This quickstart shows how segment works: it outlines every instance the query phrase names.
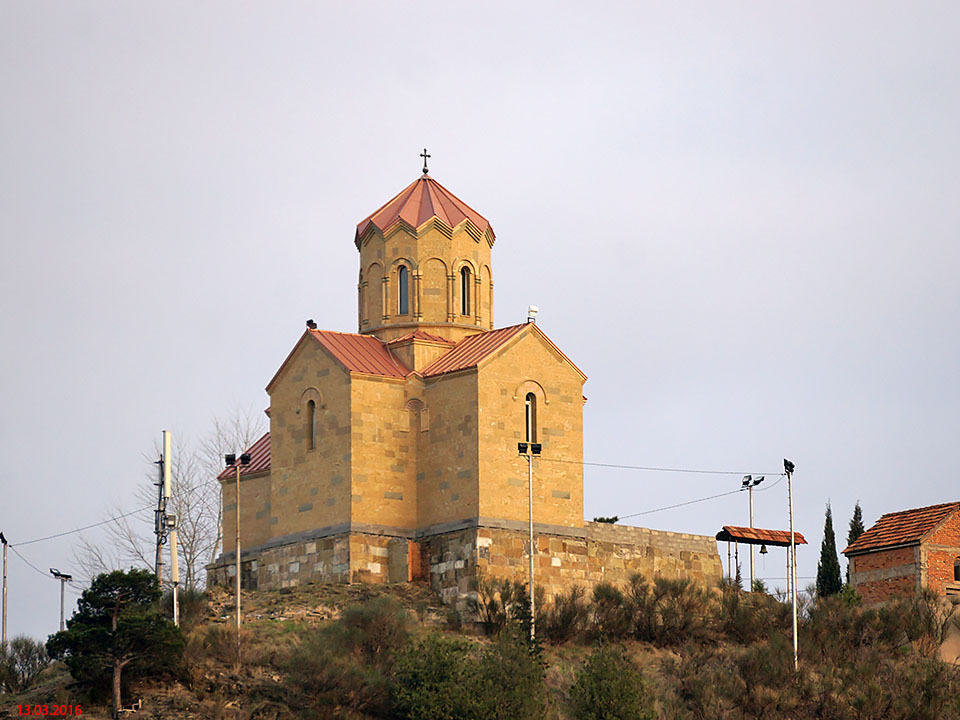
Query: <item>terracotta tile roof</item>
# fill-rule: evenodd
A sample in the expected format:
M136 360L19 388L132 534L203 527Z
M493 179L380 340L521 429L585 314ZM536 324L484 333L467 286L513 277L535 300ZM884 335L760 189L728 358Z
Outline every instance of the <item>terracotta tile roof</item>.
M844 554L853 553L919 542L945 519L955 512L960 511L960 501L885 514L870 528L843 551Z
M251 463L245 466L240 465L240 478L270 470L271 464L271 456L270 433L267 432L244 452L251 456ZM218 475L217 480L224 480L236 478L236 471L234 467L227 467ZM236 461L239 465L239 455Z
M424 340L424 341L441 343L449 345L455 345L455 342L440 336L434 335L418 329L417 330L390 341L388 345L398 344L414 340Z
M522 324L471 335L457 343L453 349L423 369L422 376L427 377L448 373L475 367L483 360L505 344L524 329L527 324Z
M765 544L777 546L790 546L790 530L775 530L735 526L723 526L722 531L716 535L716 539L723 541L729 540L747 544ZM803 535L795 530L794 535L794 540L797 545L808 544Z
M405 378L410 372L396 357L392 355L385 344L373 336L318 330L308 330L311 336L331 353L348 371L388 377Z
M466 221L478 239L489 232L488 238L491 246L495 238L492 228L487 220L428 175L424 174L376 211L359 223L357 227L356 238L357 246L372 224L383 233L400 221L413 229L418 229L431 219L436 218L450 231Z

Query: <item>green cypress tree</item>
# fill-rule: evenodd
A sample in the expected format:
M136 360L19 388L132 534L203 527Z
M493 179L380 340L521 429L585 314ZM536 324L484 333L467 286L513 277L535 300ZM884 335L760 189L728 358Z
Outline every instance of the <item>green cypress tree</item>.
M817 573L816 588L818 596L824 597L838 593L842 588L839 563L837 553L835 535L833 527L831 506L828 502L826 509L823 541L821 547L821 553Z
M858 500L855 505L853 516L850 521L847 539L847 545L849 546L855 541L864 533L865 529L862 519L862 511ZM847 584L850 580L850 564L848 560L846 575Z

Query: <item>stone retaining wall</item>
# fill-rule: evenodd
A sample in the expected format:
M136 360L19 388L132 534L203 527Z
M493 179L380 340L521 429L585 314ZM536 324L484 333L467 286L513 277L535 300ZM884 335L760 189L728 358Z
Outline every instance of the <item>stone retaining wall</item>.
M528 571L527 532L515 527L474 525L413 540L388 534L348 532L243 553L243 587L273 589L313 582L403 582L419 579L428 580L445 602L465 611L475 594L478 572L489 578L526 579ZM537 584L544 586L548 599L578 583L588 589L603 581L624 585L633 574L689 579L708 586L720 582L723 567L712 537L587 522L583 528L535 532ZM208 568L209 584L232 584L234 575L233 559L227 554Z

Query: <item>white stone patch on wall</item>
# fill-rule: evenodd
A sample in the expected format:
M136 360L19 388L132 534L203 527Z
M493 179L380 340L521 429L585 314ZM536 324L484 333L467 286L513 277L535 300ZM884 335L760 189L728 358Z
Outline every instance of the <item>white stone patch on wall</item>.
M561 559L558 557L552 557L551 560L552 566L557 567L561 566Z
M381 572L381 564L373 562L367 562L367 568L371 573L380 574Z
M300 569L300 561L294 561L289 564L289 573L298 573Z
M372 546L368 546L369 553L374 556L384 557L388 557L389 551L387 547Z

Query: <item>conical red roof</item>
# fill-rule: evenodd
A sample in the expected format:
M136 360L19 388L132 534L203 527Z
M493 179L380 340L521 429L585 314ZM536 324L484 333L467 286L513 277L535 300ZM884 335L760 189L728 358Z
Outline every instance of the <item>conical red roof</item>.
M418 229L434 217L451 230L466 222L479 238L489 231L489 239L492 245L494 237L492 228L487 220L427 174L423 174L380 208L358 224L356 238L358 242L373 225L383 233L398 222L402 222L414 229Z

